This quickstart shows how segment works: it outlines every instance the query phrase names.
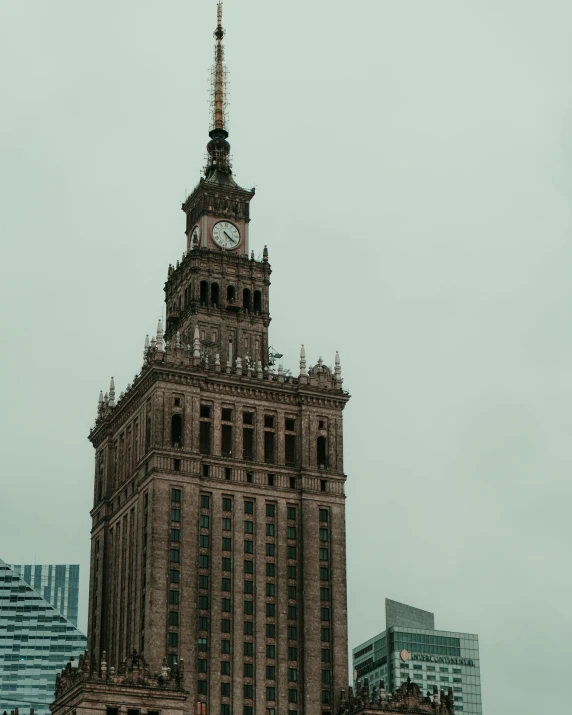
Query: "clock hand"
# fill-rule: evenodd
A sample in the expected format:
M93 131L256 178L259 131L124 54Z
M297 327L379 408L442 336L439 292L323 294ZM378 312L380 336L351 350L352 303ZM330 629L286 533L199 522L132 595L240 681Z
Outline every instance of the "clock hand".
M227 237L230 240L234 243L236 243L236 240L232 237L225 231L223 231L224 233Z

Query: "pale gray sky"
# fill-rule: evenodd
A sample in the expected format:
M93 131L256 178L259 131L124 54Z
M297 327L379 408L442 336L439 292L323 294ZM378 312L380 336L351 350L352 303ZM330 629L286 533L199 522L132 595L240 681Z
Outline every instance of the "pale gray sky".
M572 4L567 0L363 0L359 2L227 0L224 7L231 86L230 133L238 182L258 187L252 207L251 242L259 253L267 243L273 268L271 340L294 369L302 341L310 359L331 361L339 348L346 387L354 395L346 411L350 646L382 630L385 596L436 612L437 627L480 634L484 715L548 712L569 702L572 578L570 570L572 387L571 195L572 191ZM22 0L0 3L0 180L2 299L4 309L0 555L6 562L80 562L83 580L81 622L85 624L93 463L87 436L99 392L114 374L119 392L140 368L145 333L153 333L161 310L167 267L184 251L184 217L179 204L198 180L208 136L208 87L215 0L99 0Z

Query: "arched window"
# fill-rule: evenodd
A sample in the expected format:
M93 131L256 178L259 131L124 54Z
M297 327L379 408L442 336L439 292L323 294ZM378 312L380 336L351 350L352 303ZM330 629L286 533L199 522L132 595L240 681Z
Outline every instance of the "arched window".
M200 301L201 305L206 305L208 302L208 295L209 291L208 288L208 283L205 281L201 281L200 286Z
M244 289L243 292L243 308L249 312L251 311L251 293L249 289Z
M171 445L175 447L182 447L182 416L179 414L173 414L171 422Z
M213 283L212 285L211 283L211 304L214 306L218 306L219 302L219 286L217 283Z
M229 285L228 287L227 285L227 301L230 302L234 302L235 298L235 288L233 285Z
M317 459L318 467L323 468L327 468L327 457L326 442L326 438L320 435L317 439Z
M253 298L253 308L255 313L261 313L262 309L262 299L261 292L259 291L254 291Z

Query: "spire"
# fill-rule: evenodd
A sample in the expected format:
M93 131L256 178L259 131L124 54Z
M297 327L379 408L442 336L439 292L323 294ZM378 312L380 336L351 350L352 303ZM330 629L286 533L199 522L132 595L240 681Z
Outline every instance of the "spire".
M227 69L224 63L224 51L223 40L225 32L222 26L222 4L220 0L217 4L217 26L214 33L214 37L216 41L214 57L215 61L211 73L212 86L211 90L212 100L212 109L211 130L209 134L211 141L207 144L208 158L208 163L205 174L208 180L217 171L231 175L230 154L230 146L227 140L228 134L227 127Z
M115 388L114 379L112 375L110 383L109 396L109 405L110 407L114 407L115 403Z
M156 347L159 352L163 352L163 337L162 322L160 318L158 321L157 330L156 343Z
M300 376L307 376L307 371L306 358L305 349L304 345L301 346L300 357Z

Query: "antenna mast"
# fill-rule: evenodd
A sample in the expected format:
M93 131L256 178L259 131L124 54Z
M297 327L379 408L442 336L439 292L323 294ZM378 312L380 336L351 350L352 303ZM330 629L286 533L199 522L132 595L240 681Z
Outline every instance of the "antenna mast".
M222 1L217 2L217 27L214 34L216 40L215 51L215 62L212 71L212 120L211 129L217 129L222 130L226 129L227 119L227 69L224 63L224 47L222 41L225 35L225 32L222 26Z

